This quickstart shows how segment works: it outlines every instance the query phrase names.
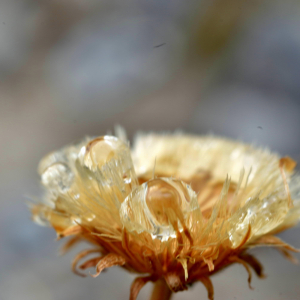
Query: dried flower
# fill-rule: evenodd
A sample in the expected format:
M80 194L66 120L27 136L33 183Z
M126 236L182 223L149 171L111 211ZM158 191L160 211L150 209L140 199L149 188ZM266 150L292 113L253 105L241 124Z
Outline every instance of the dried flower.
M288 157L281 158L265 149L256 149L250 145L210 136L197 137L178 133L173 135L138 135L131 151L127 143L113 136L105 136L93 139L87 138L83 141L50 154L41 161L39 167L42 183L46 188L44 203L33 205L32 210L34 221L52 226L56 231L59 238L72 236L63 249L68 249L79 241L85 240L93 244L92 248L81 252L74 259L72 267L77 275L86 276L81 270L93 267L97 269L93 277L98 276L103 269L117 265L135 273L147 275L136 278L131 287L130 300L136 299L139 291L148 281L158 282L153 298L169 299L171 292L184 290L196 281L201 281L208 290L208 298L213 300L214 294L210 276L227 266L236 263L243 265L248 273L248 282L250 287L251 267L260 278L264 276L262 267L258 260L248 253L247 249L257 246L274 246L288 258L293 259L289 251L298 251L273 235L296 224L300 217L300 177L293 173L296 163ZM79 261L92 253L97 254L77 267Z

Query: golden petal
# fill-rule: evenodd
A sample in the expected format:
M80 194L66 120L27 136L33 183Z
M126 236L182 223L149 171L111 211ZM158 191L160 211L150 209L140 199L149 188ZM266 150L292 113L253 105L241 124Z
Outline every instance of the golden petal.
M90 275L95 278L95 277L99 276L99 275L104 269L109 268L113 266L123 266L126 262L125 258L119 255L113 253L109 253L101 259L98 263L96 267L96 274Z

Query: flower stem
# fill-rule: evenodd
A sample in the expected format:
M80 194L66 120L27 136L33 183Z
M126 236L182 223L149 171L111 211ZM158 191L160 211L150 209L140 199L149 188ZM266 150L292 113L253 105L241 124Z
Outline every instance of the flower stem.
M157 281L156 281L154 285L154 286L150 300L170 300L172 295L172 291L169 288L165 281L166 280L161 279Z

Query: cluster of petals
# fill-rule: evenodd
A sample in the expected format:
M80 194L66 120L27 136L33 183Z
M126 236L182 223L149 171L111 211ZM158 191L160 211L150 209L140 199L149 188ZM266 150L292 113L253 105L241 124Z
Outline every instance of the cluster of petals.
M106 136L85 139L48 155L40 162L38 170L45 190L44 200L31 206L33 218L36 222L55 228L58 238L69 237L63 248L65 252L80 241L87 241L92 246L76 255L71 268L77 275L86 276L84 270L95 267L94 278L106 268L113 266L121 266L131 272L138 274L131 287L129 300L134 300L143 286L149 281L164 280L172 292L183 291L198 280L207 288L209 300L215 298L210 276L233 263L241 264L247 270L250 287L252 270L260 277L264 277L262 265L247 249L258 246L273 246L293 261L291 253L297 250L273 235L295 225L300 217L300 178L294 171L296 164L289 156L281 158L267 149L256 148L251 145L213 136L196 136L179 133L171 134L137 134L131 149L121 130L118 137Z

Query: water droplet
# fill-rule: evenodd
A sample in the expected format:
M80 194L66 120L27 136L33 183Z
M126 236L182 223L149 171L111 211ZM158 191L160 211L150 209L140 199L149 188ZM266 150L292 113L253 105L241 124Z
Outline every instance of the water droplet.
M38 168L38 172L41 176L47 168L56 163L66 164L71 168L72 168L74 163L78 156L80 149L87 143L91 140L88 136L82 140L71 144L57 151L53 152L50 153L43 158L40 162Z
M171 238L175 238L177 230L182 231L186 220L190 215L193 210L200 209L199 206L196 193L182 181L168 178L159 178L146 182L134 190L125 200L122 204L120 211L121 219L125 227L130 231L136 231L139 233L146 231L150 233L153 237L165 241Z
M94 214L90 213L85 216L86 220L90 222L94 220L96 216Z
M131 178L124 178L125 185L126 184L130 184L131 182Z
M64 193L68 191L72 184L74 180L74 175L70 169L66 164L58 163L54 163L54 164L48 167L43 173L41 177L42 183L45 186L52 192L55 194L60 193Z
M77 216L72 216L71 219L73 224L75 225L82 224L82 220L81 217Z
M117 138L112 136L103 136L94 139L85 146L81 148L79 155L79 161L81 166L84 166L81 169L82 174L89 172L90 174L89 178L97 183L102 200L111 198L111 194L118 195L116 199L114 195L114 202L118 208L128 194L138 185L138 181L134 169L131 157L131 153L128 145L124 143Z
M82 164L89 168L89 169L94 171L98 168L100 168L118 155L118 153L122 151L127 146L123 142L119 141L116 137L110 136L103 136L95 139L89 142L86 146L82 148L79 155L81 160Z
M279 225L286 216L288 209L288 204L285 198L279 198L279 194L275 195L269 195L268 197L261 199L258 197L251 198L246 202L245 206L236 212L228 221L232 228L229 231L229 237L234 247L238 246L244 237L248 230L249 223L251 226L251 237L255 236L259 236L271 231ZM274 217L274 213L276 210L276 217Z
M66 163L67 161L67 160L66 156L63 151L55 151L57 152L53 152L44 157L40 162L38 168L38 172L40 175L44 175L43 174L48 167L56 163Z

